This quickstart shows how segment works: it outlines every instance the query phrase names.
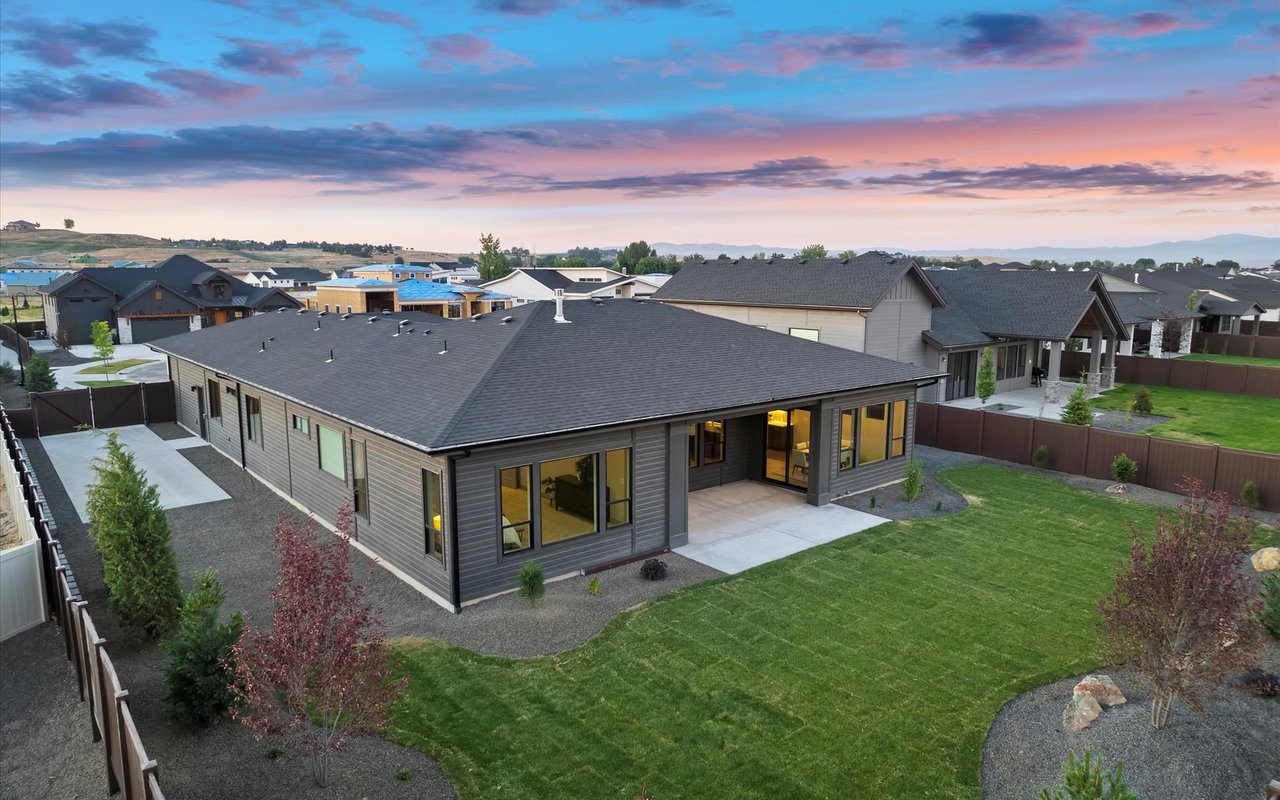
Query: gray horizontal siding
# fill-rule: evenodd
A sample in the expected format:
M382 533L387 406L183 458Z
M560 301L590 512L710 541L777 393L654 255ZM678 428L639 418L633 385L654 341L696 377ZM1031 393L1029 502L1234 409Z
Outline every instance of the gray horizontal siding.
M833 410L830 432L831 449L828 467L832 496L839 496L861 491L900 480L904 477L906 466L913 454L916 405L914 388L909 386L881 389L836 397L831 402ZM840 411L882 402L892 402L898 400L907 400L908 414L904 455L866 466L857 466L849 470L839 470Z
M704 465L689 469L689 491L695 491L747 479L760 479L763 471L763 427L766 419L760 413L749 416L725 419L725 458L720 464Z
M459 581L463 603L515 587L519 570L525 561L536 560L548 578L663 547L666 537L665 426L650 426L597 434L554 437L523 445L486 448L456 461ZM504 555L501 546L499 498L499 473L500 469L622 447L633 447L633 524L542 547L535 542L533 549Z

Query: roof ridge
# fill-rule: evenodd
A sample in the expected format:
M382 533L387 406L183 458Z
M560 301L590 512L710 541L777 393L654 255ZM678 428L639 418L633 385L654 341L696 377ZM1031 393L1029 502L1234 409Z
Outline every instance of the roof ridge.
M527 305L538 306L527 315L522 322L517 322L517 326L494 358L490 359L488 368L463 399L458 403L453 415L432 443L426 445L429 449L443 446L455 428L459 425L464 414L471 402L496 374L498 364L502 362L524 329L542 308L542 304L550 301L537 301Z

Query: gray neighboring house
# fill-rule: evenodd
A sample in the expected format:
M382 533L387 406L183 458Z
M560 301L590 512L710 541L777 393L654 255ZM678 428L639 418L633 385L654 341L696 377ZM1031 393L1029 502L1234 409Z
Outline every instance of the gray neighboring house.
M280 289L254 287L183 253L169 257L152 268L89 268L66 274L40 289L48 336L63 345L91 344L91 324L96 321L108 321L121 344L142 343L183 332L209 327L278 308L298 308L301 304Z
M1115 355L1129 336L1124 320L1097 272L961 270L957 271L929 271L928 277L946 299L946 307L934 310L931 326L923 334L929 345L928 363L947 373L947 380L937 388L937 400L945 402L976 396L976 375L984 348L992 348L998 392L1014 391L1033 385L1035 370L1044 369L1047 381L1046 402L1058 402L1062 393L1061 354L1068 339L1082 338L1090 341L1090 363L1087 379L1092 393L1114 385ZM1042 365L1041 352L1047 348L1047 362Z
M567 303L537 302L463 321L412 313L341 316L289 310L152 342L153 349L167 355L178 398L178 421L282 495L331 525L341 505L353 502L358 544L417 589L450 610L514 588L521 564L535 559L549 578L644 557L688 543L688 492L737 481L761 481L791 488L810 505L901 480L912 451L916 391L941 377L936 371L792 337L658 303L618 299Z
M921 333L929 328L934 310L945 306L944 300L914 259L872 252L849 259L753 259L715 260L683 267L654 294L654 299L700 312L865 353L924 366L928 355Z

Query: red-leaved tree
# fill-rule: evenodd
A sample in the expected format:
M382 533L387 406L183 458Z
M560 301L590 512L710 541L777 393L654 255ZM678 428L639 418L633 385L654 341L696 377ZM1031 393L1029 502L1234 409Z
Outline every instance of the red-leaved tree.
M1197 479L1189 479L1179 489L1189 495L1172 514L1159 511L1154 532L1148 537L1131 525L1132 543L1128 562L1117 577L1113 594L1099 601L1104 655L1112 663L1133 662L1152 686L1151 725L1157 729L1165 727L1173 700L1181 696L1194 711L1205 713L1204 700L1214 693L1228 675L1254 665L1262 643L1259 594L1241 565L1254 525L1248 518L1231 518L1229 498L1222 492L1207 492Z
M238 701L232 716L252 730L257 738L282 735L286 744L301 745L311 753L314 777L319 786L328 785L330 753L343 747L349 738L376 732L387 725L390 705L404 689L407 679L395 677L388 663L388 652L379 611L364 604L366 588L353 579L350 567L350 545L346 534L350 530L351 513L348 505L339 512L338 527L342 534L325 543L314 524L305 525L285 515L277 522L275 548L280 560L277 586L270 592L275 605L269 634L248 624L234 649Z

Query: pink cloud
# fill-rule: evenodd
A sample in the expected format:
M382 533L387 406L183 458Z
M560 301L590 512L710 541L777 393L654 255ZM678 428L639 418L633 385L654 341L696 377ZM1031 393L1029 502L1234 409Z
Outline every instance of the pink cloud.
M487 74L514 67L534 67L534 63L528 59L515 53L497 47L492 40L470 34L450 34L427 39L426 44L429 55L418 63L420 67L429 71L450 72L458 65L478 67L480 74Z
M176 68L155 71L147 74L152 80L171 86L197 98L218 102L228 102L244 100L259 95L265 88L261 86L243 83L223 78L205 70Z

